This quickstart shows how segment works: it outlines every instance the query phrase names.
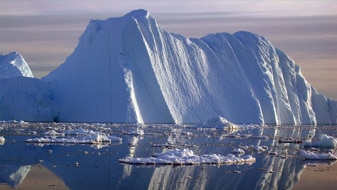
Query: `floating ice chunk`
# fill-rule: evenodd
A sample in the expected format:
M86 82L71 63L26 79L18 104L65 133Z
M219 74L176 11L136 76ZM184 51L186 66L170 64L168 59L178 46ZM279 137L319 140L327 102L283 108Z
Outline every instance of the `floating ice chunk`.
M237 148L231 151L232 154L244 155L245 153L245 151L244 150L240 148Z
M60 136L65 135L63 133L59 133L54 130L50 130L52 131L48 131L44 133L46 136Z
M243 146L239 146L241 150L242 149L248 151L254 150L253 151L263 152L269 149L269 147L265 145L262 146L258 145L247 145Z
M188 136L192 136L194 134L191 132L185 131L181 133L183 134L182 135Z
M328 153L317 153L309 151L301 150L299 151L299 155L305 158L305 159L314 160L337 160L337 155L334 154L330 152Z
M159 153L155 154L151 157L145 158L134 158L128 157L120 159L119 158L119 162L123 163L136 164L145 164L152 165L156 164L179 165L189 165L210 164L232 164L251 163L256 162L255 158L250 155L248 155L241 157L237 157L233 154L229 154L225 156L217 154L204 154L199 156L194 154L192 150L186 149L174 149L176 150L171 150L163 153Z
M5 142L5 138L2 136L0 136L0 145L3 145Z
M319 140L314 142L310 141L304 142L304 146L307 147L323 147L336 148L337 146L337 140L333 137L326 134L323 134L319 135Z
M260 152L264 152L264 151L268 150L268 146L261 146L257 145L253 147L253 150Z

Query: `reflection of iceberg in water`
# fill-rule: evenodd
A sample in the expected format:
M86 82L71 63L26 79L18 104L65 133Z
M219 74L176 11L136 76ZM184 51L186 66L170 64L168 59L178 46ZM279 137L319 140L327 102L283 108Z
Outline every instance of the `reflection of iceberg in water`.
M298 144L287 144L289 143L282 144L278 144L277 138L287 138L291 137L296 138L307 138L309 133L307 130L303 130L303 128L295 127L287 129L283 129L276 128L273 130L266 130L262 128L259 130L262 135L266 135L272 137L272 143L268 142L270 148L269 152L271 152L276 156L266 156L261 158L263 164L261 168L266 171L260 176L259 183L256 183L255 189L272 189L276 188L281 189L289 189L298 181L299 175L303 169L301 165L293 160L285 159L288 157L294 157L296 156Z
M69 189L61 179L51 171L49 169L42 165L38 164L39 165L35 165L29 166L31 165L16 167L18 166L9 167L7 166L3 168L8 168L10 171L10 168L18 168L16 171L8 175L9 171L7 170L1 171L0 179L0 190L3 186L3 188L8 189L8 186L13 188L26 189L46 189L52 187L56 187L59 189ZM6 180L1 180L4 178Z
M134 136L130 139L129 146L129 154L128 156L132 158L134 157L134 155L137 145L139 138L138 136ZM127 164L125 166L124 164L123 173L123 178L130 176L132 171L132 166Z
M7 184L12 187L16 187L20 185L23 181L27 175L31 168L30 164L26 166L5 166L1 167L0 179L0 183Z
M229 165L212 166L208 165L194 166L184 166L178 167L166 166L154 167L148 182L148 189L290 189L298 182L305 165L301 164L301 160L297 158L297 152L300 145L287 143L278 144L278 139L287 138L301 139L305 140L314 136L315 132L314 128L289 127L289 128L267 128L257 128L240 131L238 133L256 136L265 136L269 137L268 139L240 138L214 138L214 136L210 138L194 136L190 139L183 135L183 129L172 129L166 143L173 144L197 144L205 146L194 147L194 151L198 153L206 152L211 153L217 153L221 150L225 155L234 148L240 145L268 146L268 150L264 152L248 152L248 154L253 154L257 162L250 166L245 164L241 165ZM135 167L129 175L139 175L137 170L138 166L129 165L130 170ZM142 151L137 149L143 147L137 147L133 152ZM134 187L141 184L133 184ZM146 184L143 180L142 185ZM222 134L216 134L218 137ZM166 151L165 147L162 151Z

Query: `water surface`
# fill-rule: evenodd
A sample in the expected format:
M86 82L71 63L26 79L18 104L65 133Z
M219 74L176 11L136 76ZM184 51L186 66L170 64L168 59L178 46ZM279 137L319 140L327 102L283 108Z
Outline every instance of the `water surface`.
M0 136L4 136L6 140L4 144L0 146L0 188L28 188L27 184L38 184L61 189L67 188L72 189L292 189L301 179L301 175L306 167L315 167L320 164L333 165L333 161L306 161L298 155L298 149L305 149L302 143L279 143L279 140L292 139L297 142L314 139L320 134L328 134L336 137L337 131L335 126L304 126L300 127L288 126L279 127L275 126L243 126L236 130L229 130L222 128L204 128L176 125L149 125L145 126L112 124L36 123L0 123ZM205 154L217 154L226 155L231 153L235 149L240 147L245 150L245 155L251 155L256 158L256 162L226 165L207 164L174 166L170 165L136 165L119 163L119 159L127 157L150 157L155 153L159 153L176 148L188 148L198 155ZM70 128L74 129L81 127L105 133L114 136L122 138L122 143L98 144L94 145L88 144L40 144L24 143L28 138L45 137L45 132L53 130L62 132ZM144 135L138 135L133 132L139 127L144 130ZM332 151L318 148L313 151L321 152ZM40 181L33 177L40 175ZM264 150L255 150L262 146ZM324 180L320 183L325 184Z

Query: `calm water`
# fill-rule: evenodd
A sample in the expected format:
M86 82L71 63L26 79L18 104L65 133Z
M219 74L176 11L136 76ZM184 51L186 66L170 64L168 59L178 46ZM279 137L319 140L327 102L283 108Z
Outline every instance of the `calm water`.
M135 130L137 126L112 124L69 124L63 123L59 124L43 123L0 123L0 136L4 136L6 141L0 148L0 182L1 186L18 187L24 182L29 174L31 167L38 165L46 168L60 178L69 189L290 189L299 181L300 175L305 166L313 163L304 160L298 156L298 149L304 149L303 144L285 143L278 143L279 139L291 138L295 140L304 140L316 138L318 134L329 134L336 137L337 131L335 126L277 127L273 126L267 127L247 126L236 131L229 131L221 128L205 129L174 125L165 125L143 126L145 132L143 136L132 135L131 131ZM196 154L219 154L226 155L232 152L234 148L243 147L264 146L267 151L256 151L252 149L246 149L245 154L250 154L256 158L256 162L249 164L168 166L160 165L132 165L119 163L118 159L129 156L134 157L149 157L155 153L160 153L172 147L156 146L170 143L175 148L189 148ZM122 143L115 143L104 145L97 145L27 144L23 141L29 138L38 137L43 137L45 132L54 129L61 131L70 128L81 127L106 133L123 139Z

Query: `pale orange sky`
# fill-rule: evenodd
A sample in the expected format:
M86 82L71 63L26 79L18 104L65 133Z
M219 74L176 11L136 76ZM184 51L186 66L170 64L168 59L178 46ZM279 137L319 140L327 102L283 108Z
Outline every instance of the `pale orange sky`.
M64 62L77 45L78 39L88 23L90 19L105 19L109 17L122 16L131 10L141 8L149 10L152 16L156 18L159 25L167 31L182 34L189 37L200 37L209 33L222 32L234 32L242 30L250 31L267 37L274 45L287 53L295 62L301 66L303 74L312 85L320 92L336 100L337 98L337 1L318 1L307 1L303 0L293 1L260 0L252 1L211 1L195 1L161 0L156 1L144 0L130 0L118 1L98 0L94 1L86 0L75 0L71 1L61 0L0 0L0 53L8 53L12 51L17 51L22 54L32 69L35 76L39 78L44 76L49 72Z

